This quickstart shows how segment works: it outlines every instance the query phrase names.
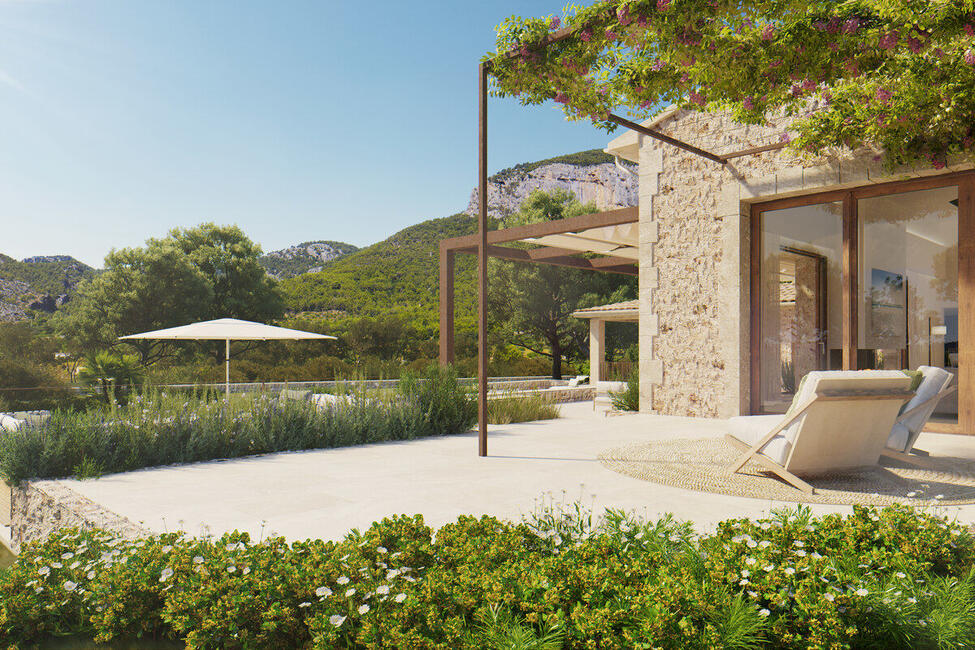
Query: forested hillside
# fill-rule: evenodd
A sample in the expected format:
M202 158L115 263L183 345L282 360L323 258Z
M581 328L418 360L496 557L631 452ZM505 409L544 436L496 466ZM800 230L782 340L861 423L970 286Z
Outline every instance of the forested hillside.
M476 221L468 215L461 213L449 217L429 220L409 227L380 242L357 251L333 262L320 272L307 274L281 281L281 286L288 308L296 312L325 312L330 320L341 316L383 318L394 316L426 331L436 331L439 276L439 240L472 233L476 231ZM458 256L456 267L456 318L459 324L473 320L474 297L473 292L474 263L470 256Z
M270 252L260 257L260 263L267 271L269 275L279 279L293 277L304 273L320 271L328 264L357 250L356 246L342 242L327 240L319 240L306 242L280 250Z
M34 257L19 261L0 253L0 321L15 321L29 318L32 312L52 312L71 297L79 282L95 276L98 271L69 256L58 256Z

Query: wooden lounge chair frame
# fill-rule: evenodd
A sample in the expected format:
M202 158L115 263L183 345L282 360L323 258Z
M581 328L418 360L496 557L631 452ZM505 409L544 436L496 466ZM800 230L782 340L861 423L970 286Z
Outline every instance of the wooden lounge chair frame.
M736 474L748 461L754 461L806 494L814 494L814 487L794 474L789 468L793 463L796 444L802 434L802 428L797 432L792 446L784 464L780 464L762 453L761 449L783 431L803 416L814 406L827 402L845 402L889 400L896 400L904 403L915 395L909 391L848 390L850 391L829 391L817 392L814 396L798 406L794 412L784 417L780 423L751 446L730 434L726 434L726 438L735 445L747 449L736 461L727 467L727 475ZM881 450L877 449L877 461ZM886 428L889 433L892 423Z

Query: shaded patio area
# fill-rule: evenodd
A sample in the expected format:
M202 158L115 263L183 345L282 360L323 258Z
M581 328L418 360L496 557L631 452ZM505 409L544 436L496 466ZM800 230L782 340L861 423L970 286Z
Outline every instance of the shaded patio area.
M605 451L657 441L702 438L720 439L727 427L724 421L635 414L613 417L611 426L585 402L564 405L562 419L492 427L492 455L486 459L473 456L469 450L476 433L387 444L290 453L145 470L88 480L41 481L67 488L153 531L182 529L198 534L204 526L215 534L238 529L260 536L274 531L292 539L342 537L351 527L364 528L374 521L396 513L421 513L429 524L440 525L462 514L490 514L515 520L532 511L539 500L550 494L557 500L581 500L597 508L623 508L653 519L668 512L706 529L729 517L757 517L785 502L692 491L637 479L607 469L598 459ZM975 460L975 452L963 437L925 433L920 442L936 456L951 456ZM948 515L975 523L975 505L942 507ZM815 513L849 511L849 506L812 504Z

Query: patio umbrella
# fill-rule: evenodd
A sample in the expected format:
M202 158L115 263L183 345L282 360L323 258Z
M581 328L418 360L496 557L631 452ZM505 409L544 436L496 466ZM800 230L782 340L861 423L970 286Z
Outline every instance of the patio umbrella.
M334 339L338 337L267 325L261 323L230 318L223 318L186 325L119 337L122 340L142 339L165 340L225 340L226 376L226 395L229 402L230 386L230 340L297 340L320 339Z

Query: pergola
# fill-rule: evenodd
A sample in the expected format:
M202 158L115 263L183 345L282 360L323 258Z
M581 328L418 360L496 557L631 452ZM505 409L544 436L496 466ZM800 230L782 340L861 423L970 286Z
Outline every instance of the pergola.
M488 80L495 60L518 57L517 51L507 51L479 64L477 101L478 107L477 150L478 172L478 234L443 240L440 249L440 357L442 364L453 361L453 260L455 252L476 253L478 257L478 454L487 456L487 370L488 366L487 325L487 260L489 256L525 262L554 264L598 271L638 275L637 208L625 208L552 222L488 231L488 173L487 164L488 142ZM733 159L785 148L786 142L721 153L712 152L612 113L606 113L606 119L630 130L699 156L719 165L728 165ZM544 48L576 35L580 28L565 27L546 36L537 46ZM502 247L497 244L514 241L526 241L543 244L542 248L525 250ZM579 258L578 253L600 253L606 256L592 259ZM608 6L606 11L615 11L614 7Z
M617 303L596 306L578 310L572 313L573 317L588 320L590 329L589 345L590 377L590 384L599 389L599 382L606 379L603 372L605 361L605 335L607 322L624 322L637 323L639 316L639 300L631 300Z

